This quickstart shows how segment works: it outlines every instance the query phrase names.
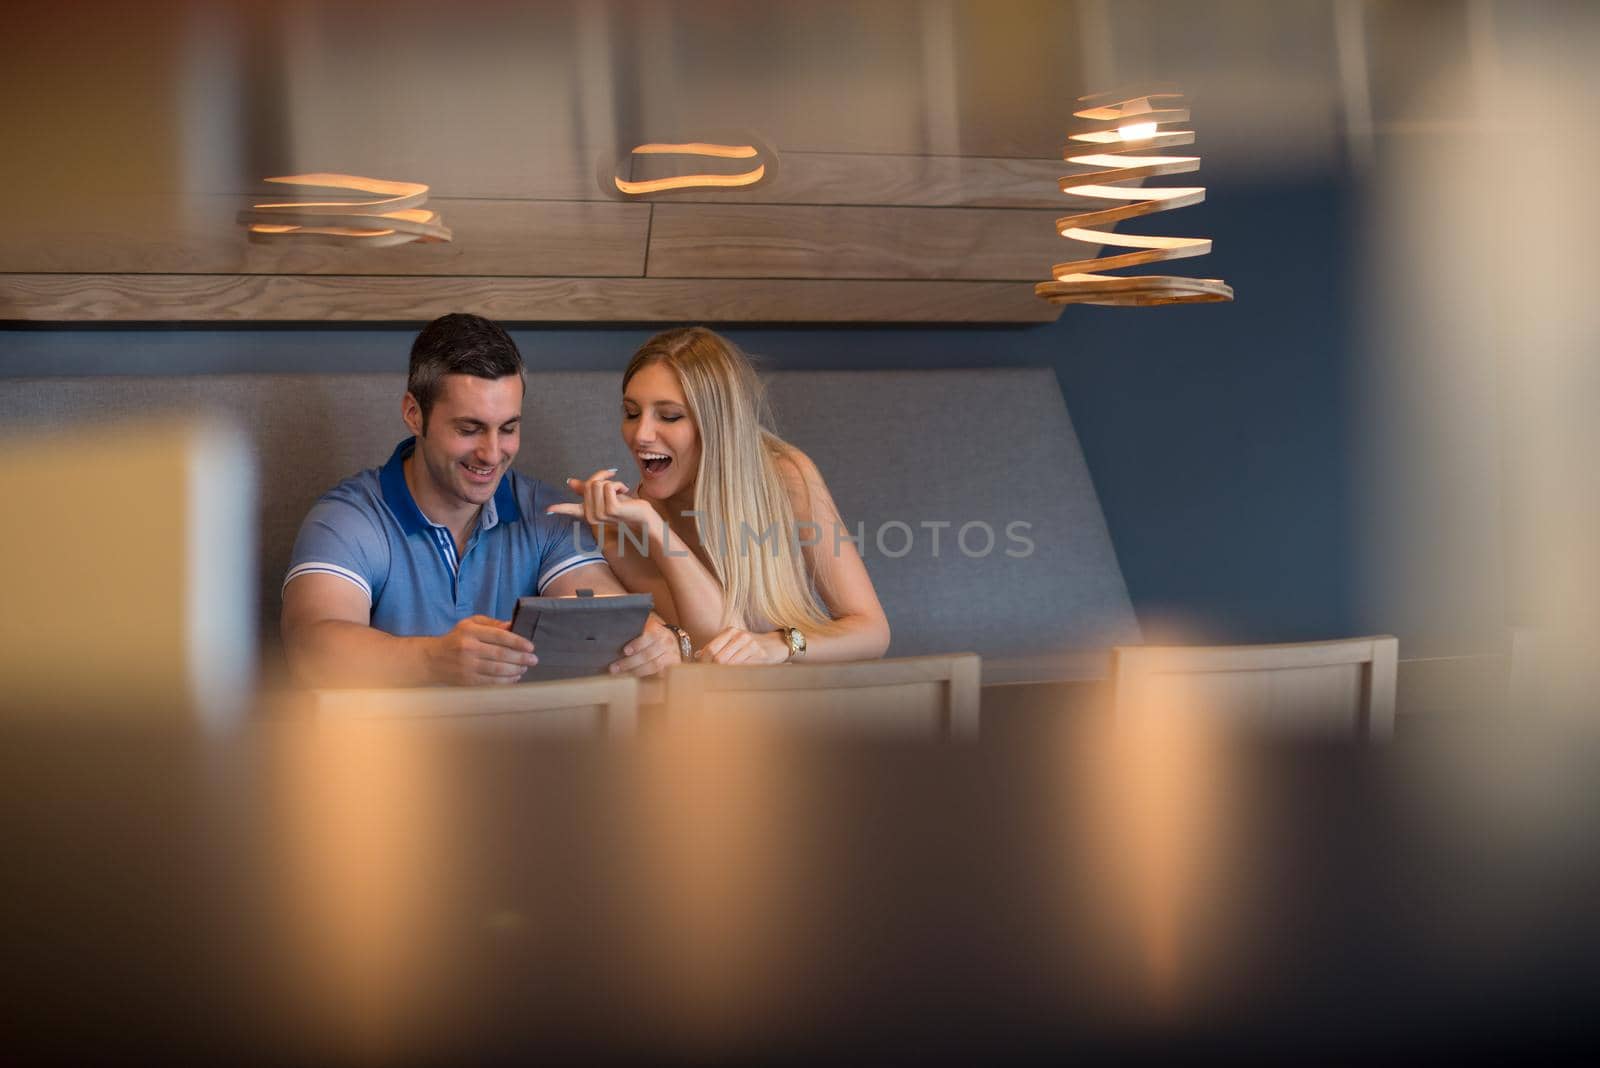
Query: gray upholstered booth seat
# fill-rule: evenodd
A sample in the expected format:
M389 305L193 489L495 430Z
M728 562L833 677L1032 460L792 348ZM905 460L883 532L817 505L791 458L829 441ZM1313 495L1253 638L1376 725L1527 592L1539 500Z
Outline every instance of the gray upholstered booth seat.
M894 632L891 656L975 650L983 656L985 683L1101 677L1111 645L1139 641L1139 632L1092 484L1054 376L1048 369L969 371L778 372L768 377L779 431L816 460L860 546ZM359 468L380 465L406 432L398 414L404 375L295 375L11 379L0 383L0 433L45 423L82 429L91 422L174 411L231 417L253 437L260 470L260 602L263 636L276 636L280 583L299 522L320 492ZM552 482L613 465L632 470L619 436L619 377L613 373L530 373L519 469Z

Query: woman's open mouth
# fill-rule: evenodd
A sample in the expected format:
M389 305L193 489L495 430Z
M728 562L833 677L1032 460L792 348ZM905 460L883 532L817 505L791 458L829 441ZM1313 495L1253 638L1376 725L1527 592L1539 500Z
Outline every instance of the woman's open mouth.
M642 471L646 477L656 476L665 472L672 463L672 459L665 454L652 452L638 454Z

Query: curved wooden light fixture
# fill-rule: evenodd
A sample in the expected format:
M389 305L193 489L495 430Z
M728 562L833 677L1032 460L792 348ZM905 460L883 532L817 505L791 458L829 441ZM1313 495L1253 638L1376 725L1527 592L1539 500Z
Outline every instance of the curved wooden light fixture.
M1055 225L1063 237L1124 251L1058 264L1052 268L1053 280L1035 286L1038 296L1057 304L1086 303L1117 306L1139 306L1233 300L1233 290L1221 280L1172 276L1114 276L1092 272L1206 254L1211 250L1211 239L1122 234L1099 229L1121 220L1187 206L1204 200L1204 187L1125 187L1116 183L1199 170L1199 157L1148 153L1194 142L1194 131L1166 127L1188 121L1190 113L1180 92L1161 91L1142 94L1104 94L1079 100L1094 105L1073 113L1093 123L1068 137L1082 147L1069 146L1066 161L1088 169L1060 179L1061 192L1107 203L1105 207L1061 217Z
M246 226L252 242L294 241L366 247L384 247L414 242L449 242L453 237L436 212L420 208L426 202L429 186L417 183L396 182L343 174L317 173L269 178L265 181L304 188L310 194L331 194L338 199L299 200L258 204L239 212L236 220ZM350 194L366 194L365 198L355 198Z
M602 165L601 185L607 192L631 198L655 193L702 189L731 189L751 187L768 179L776 159L769 148L752 139L750 143L728 144L706 142L646 143L632 147L623 158L628 159L640 155L697 157L734 160L760 160L746 170L730 173L687 173L637 180L621 178L617 164Z

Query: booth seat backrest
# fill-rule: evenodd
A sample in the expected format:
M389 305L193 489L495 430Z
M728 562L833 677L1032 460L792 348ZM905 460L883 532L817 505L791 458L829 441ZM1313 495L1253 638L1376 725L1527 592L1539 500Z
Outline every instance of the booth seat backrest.
M816 461L865 560L890 619L895 656L974 651L985 658L985 682L1101 676L1111 645L1138 643L1140 635L1091 480L1053 373L1046 369L967 371L776 372L767 377L778 431ZM10 379L0 383L0 434L42 424L83 428L99 421L172 412L230 417L253 438L259 469L261 634L276 636L282 576L301 520L321 492L359 469L381 465L407 432L399 416L404 375L371 373ZM533 372L529 376L518 470L552 483L614 465L631 474L633 464L619 436L619 376L600 372Z
M985 680L1100 674L1097 654L1127 635L1137 643L1139 632L1095 490L1053 372L1049 369L789 372L768 377L778 431L816 460L848 525L861 525L861 550L890 620L896 657L975 650L985 658Z

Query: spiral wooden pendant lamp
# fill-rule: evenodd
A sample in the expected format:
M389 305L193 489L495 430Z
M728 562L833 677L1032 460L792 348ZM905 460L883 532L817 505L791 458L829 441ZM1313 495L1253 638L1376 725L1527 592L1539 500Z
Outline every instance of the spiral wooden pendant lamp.
M656 192L685 189L735 188L753 185L766 178L766 163L758 162L745 172L724 174L710 173L685 174L633 182L613 175L615 188L623 194L634 196ZM756 159L761 153L755 145L729 145L696 142L692 143L652 143L635 146L630 155L681 155L744 160Z
M602 157L598 164L597 177L602 191L613 198L629 200L652 195L690 191L747 189L774 180L778 161L777 154L762 140L745 132L721 141L652 142L635 145L616 156ZM647 167L651 177L633 177L638 162L634 157L651 157L655 162ZM733 161L709 165L708 161ZM707 169L717 165L721 170Z
M1062 217L1055 224L1062 237L1106 247L1098 257L1057 264L1051 269L1055 281L1037 283L1036 295L1057 304L1085 303L1116 306L1140 306L1233 300L1233 290L1221 280L1172 276L1115 276L1093 272L1206 254L1211 250L1211 239L1122 234L1101 229L1120 220L1176 209L1203 201L1203 187L1124 187L1121 182L1199 170L1199 156L1149 155L1154 150L1194 143L1194 131L1168 127L1188 121L1190 113L1180 92L1161 91L1136 95L1121 93L1079 98L1087 106L1073 115L1093 123L1070 135L1066 161L1087 169L1060 179L1061 192L1102 202L1107 206Z
M453 237L436 212L422 209L430 187L418 183L396 182L343 174L315 173L268 178L267 182L300 187L322 199L257 204L238 213L237 222L246 225L252 242L291 241L366 247L384 247L414 242L449 242Z

